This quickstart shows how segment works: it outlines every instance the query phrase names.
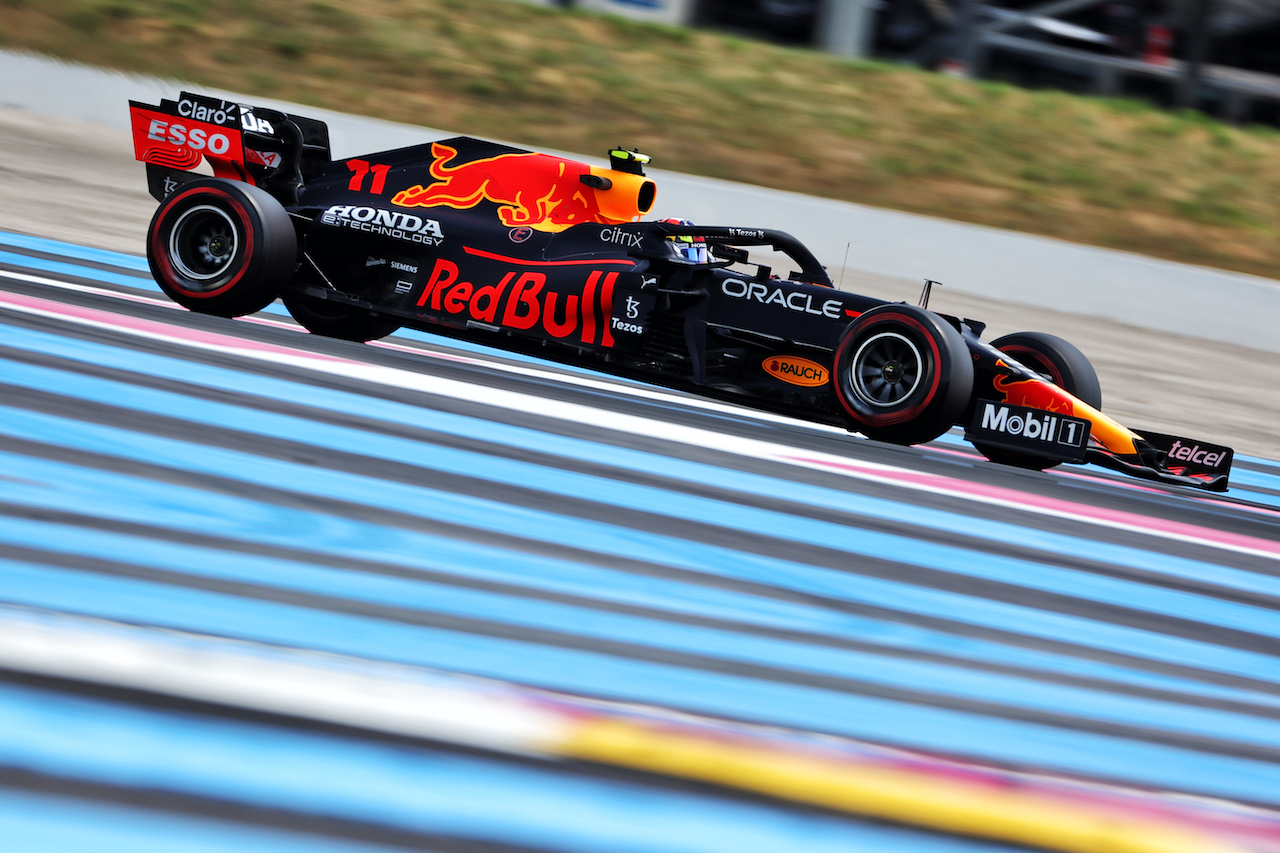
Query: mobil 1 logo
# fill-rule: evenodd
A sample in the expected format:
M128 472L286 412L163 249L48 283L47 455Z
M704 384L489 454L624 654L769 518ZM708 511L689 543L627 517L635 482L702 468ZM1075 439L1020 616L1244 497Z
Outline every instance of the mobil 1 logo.
M1091 421L1063 414L987 400L979 400L975 409L974 419L966 431L966 436L971 442L997 446L1033 455L1076 462L1083 461L1091 430Z

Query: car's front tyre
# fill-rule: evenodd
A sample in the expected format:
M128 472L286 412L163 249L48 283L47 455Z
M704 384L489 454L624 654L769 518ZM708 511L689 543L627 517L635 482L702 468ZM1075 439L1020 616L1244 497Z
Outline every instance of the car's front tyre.
M1087 357L1071 343L1051 334L1036 332L1017 332L992 340L991 345L1065 390L1094 409L1101 410L1102 398L1100 383L1096 371ZM1061 463L1057 460L1021 453L976 442L974 446L990 461L1031 470L1045 470Z
M833 377L837 398L844 409L852 428L871 438L906 445L927 442L946 432L963 414L972 393L974 374L969 350L958 331L938 315L910 304L881 305L864 313L846 328L835 354Z

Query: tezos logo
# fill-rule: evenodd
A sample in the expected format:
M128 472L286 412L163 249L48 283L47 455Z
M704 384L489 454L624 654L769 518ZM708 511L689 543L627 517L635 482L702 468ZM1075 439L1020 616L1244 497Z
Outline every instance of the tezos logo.
M811 360L796 356L777 356L766 358L763 363L763 368L773 377L789 384L807 387L817 387L827 383L829 376L828 369Z
M322 224L358 230L377 235L428 245L437 246L443 244L443 233L438 221L402 212L362 206L336 205L327 209L319 218Z

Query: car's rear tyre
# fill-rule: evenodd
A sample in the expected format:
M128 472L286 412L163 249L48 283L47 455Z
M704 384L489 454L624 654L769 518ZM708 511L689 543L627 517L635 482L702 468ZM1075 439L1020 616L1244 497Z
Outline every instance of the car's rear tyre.
M1046 333L1032 332L1018 332L995 339L991 344L1023 365L1039 373L1053 383L1095 409L1101 410L1102 398L1100 383L1095 370L1088 358L1076 347L1064 339ZM974 447L993 462L1031 470L1045 470L1061 463L1056 460L1021 453L975 442Z
M161 203L148 228L147 257L155 280L170 298L192 311L232 318L258 311L275 299L282 285L290 279L297 265L297 234L284 207L264 190L242 182L210 177L183 184Z
M286 295L281 299L288 311L298 323L313 334L353 341L364 342L385 337L401 327L396 321L373 315L367 310L333 302L290 295Z
M833 361L836 396L847 414L851 427L871 438L906 445L927 442L946 432L961 416L970 401L974 378L972 359L960 333L940 316L910 304L881 305L864 313L845 330Z

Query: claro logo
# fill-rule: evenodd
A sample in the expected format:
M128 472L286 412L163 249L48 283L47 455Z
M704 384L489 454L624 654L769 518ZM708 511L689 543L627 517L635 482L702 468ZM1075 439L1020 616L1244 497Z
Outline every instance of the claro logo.
M790 384L807 387L814 387L826 384L829 377L829 371L821 365L811 360L795 356L775 356L765 359L762 365L766 372L775 378Z

